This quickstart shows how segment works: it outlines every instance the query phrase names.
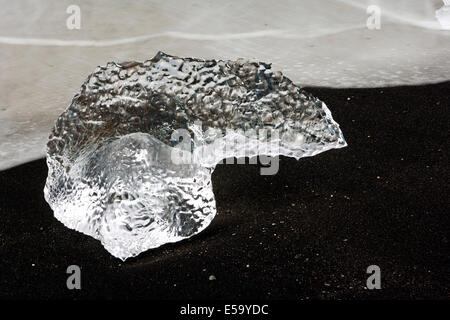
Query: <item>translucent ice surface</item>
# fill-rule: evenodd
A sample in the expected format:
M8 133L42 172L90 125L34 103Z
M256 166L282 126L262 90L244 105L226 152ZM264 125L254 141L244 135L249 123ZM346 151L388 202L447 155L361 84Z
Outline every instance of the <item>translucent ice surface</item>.
M342 133L325 104L294 84L280 72L273 72L269 64L245 60L229 61L203 60L173 57L160 52L153 59L142 62L109 63L95 70L84 83L70 105L56 121L47 145L47 162L49 170L44 196L59 220L67 226L100 240L107 250L116 257L126 259L151 248L190 237L207 227L216 214L215 202L211 182L211 174L218 161L231 157L251 157L259 155L302 157L311 156L329 149L347 146Z

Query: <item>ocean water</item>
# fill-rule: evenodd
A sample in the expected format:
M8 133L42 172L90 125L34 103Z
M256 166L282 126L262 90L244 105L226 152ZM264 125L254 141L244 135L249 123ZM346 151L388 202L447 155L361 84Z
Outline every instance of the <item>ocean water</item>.
M44 156L47 138L54 121L69 104L85 79L96 67L110 61L146 60L152 58L160 50L169 54L188 57L224 59L248 58L271 63L274 70L278 70L301 86L354 87L373 87L420 84L444 81L450 79L450 30L443 30L434 13L444 4L439 0L374 0L370 1L344 0L231 1L97 1L77 1L80 11L80 29L68 29L67 20L71 14L65 11L74 1L56 0L28 0L14 1L0 0L0 119L0 170Z

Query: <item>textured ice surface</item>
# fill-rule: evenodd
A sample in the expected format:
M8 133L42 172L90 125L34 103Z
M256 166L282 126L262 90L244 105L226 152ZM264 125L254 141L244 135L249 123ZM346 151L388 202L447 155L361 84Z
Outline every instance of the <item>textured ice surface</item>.
M58 219L67 226L100 240L107 250L117 257L125 259L151 248L192 236L207 227L216 214L215 202L211 183L211 174L217 162L228 157L250 157L260 154L276 156L280 154L297 158L313 155L332 148L343 148L346 144L339 127L323 102L304 91L279 72L273 72L268 64L243 60L231 61L208 61L173 57L160 52L153 59L143 62L109 63L104 67L98 67L83 84L81 90L73 99L71 104L57 120L47 143L47 162L49 170L44 195ZM174 155L191 155L190 161L180 162Z

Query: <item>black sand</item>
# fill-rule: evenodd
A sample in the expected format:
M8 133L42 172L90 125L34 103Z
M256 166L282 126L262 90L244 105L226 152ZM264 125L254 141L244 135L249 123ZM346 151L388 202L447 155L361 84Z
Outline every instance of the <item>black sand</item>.
M279 174L272 176L260 176L257 165L221 165L214 171L213 180L219 214L208 229L191 239L146 252L138 257L123 262L109 255L98 241L65 227L54 218L42 192L47 172L44 158L0 173L0 298L42 298L65 299L104 298L188 299L388 299L450 298L450 219L448 201L449 161L448 157L450 86L448 82L434 85L375 89L336 89L314 88L308 90L326 102L343 131L349 146L298 161L288 158L281 158ZM82 289L69 291L66 287L66 268L73 263L82 267ZM373 264L381 266L382 290L366 290L366 267ZM208 280L212 274L217 280Z

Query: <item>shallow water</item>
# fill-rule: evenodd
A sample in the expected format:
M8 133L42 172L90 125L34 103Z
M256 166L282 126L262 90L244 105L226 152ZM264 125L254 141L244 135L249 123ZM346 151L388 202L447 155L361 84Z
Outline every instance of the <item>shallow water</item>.
M243 1L235 2L213 1L157 1L132 3L128 1L84 1L81 7L81 30L69 30L66 25L66 9L73 1L22 1L18 2L1 0L0 25L0 152L0 170L43 156L48 134L56 118L68 105L81 84L97 65L104 65L107 61L144 60L153 57L159 49L173 55L225 59L248 58L272 63L275 70L280 70L293 81L304 86L353 87L371 87L429 83L449 80L450 31L442 31L434 12L444 4L438 0L363 1L337 0L323 0L285 1L281 4L273 1ZM369 30L366 23L368 18L367 5L378 5L381 10L380 30Z

